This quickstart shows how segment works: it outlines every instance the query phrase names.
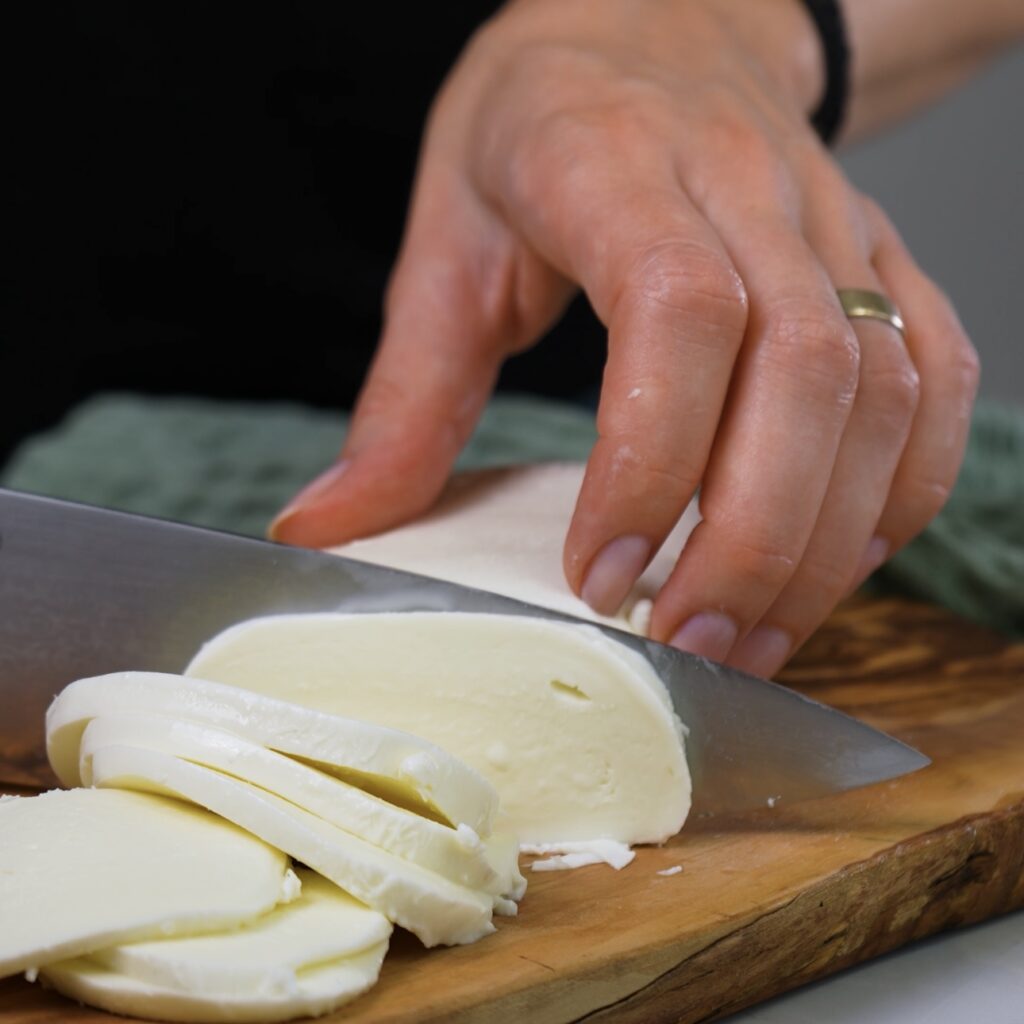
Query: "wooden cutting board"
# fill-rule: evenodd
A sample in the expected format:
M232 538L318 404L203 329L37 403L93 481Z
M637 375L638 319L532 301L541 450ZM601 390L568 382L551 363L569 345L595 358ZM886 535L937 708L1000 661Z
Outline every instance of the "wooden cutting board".
M945 928L968 924L1024 905L1024 644L1012 644L935 608L898 601L858 599L840 609L784 674L783 682L897 735L927 753L935 764L915 775L814 803L761 809L740 816L692 820L665 848L640 850L633 864L618 873L602 865L565 873L533 874L518 918L500 920L498 933L472 946L424 952L408 935L397 936L377 988L329 1020L471 1022L697 1022L715 1018ZM118 1020L74 1005L17 979L0 982L0 1023ZM679 874L658 874L679 865Z

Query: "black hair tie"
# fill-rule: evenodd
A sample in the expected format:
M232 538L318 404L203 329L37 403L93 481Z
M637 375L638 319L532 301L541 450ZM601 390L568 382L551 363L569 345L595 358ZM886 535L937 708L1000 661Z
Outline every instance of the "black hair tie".
M825 144L831 144L839 133L846 110L849 90L849 75L850 53L844 17L838 0L802 0L815 25L824 51L825 79L824 94L819 105L811 117L811 123Z

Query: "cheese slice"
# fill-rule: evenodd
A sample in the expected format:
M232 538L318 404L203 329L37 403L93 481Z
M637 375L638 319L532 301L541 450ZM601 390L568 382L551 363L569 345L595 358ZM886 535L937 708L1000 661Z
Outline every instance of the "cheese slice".
M416 934L426 946L470 943L494 931L491 918L497 901L493 895L463 886L387 852L252 784L157 751L123 746L98 748L91 751L93 783L96 787L140 790L177 796L195 802L252 833L338 884L360 901Z
M347 557L435 577L497 593L577 616L643 634L647 633L653 599L670 574L688 538L701 518L696 498L691 503L614 617L600 617L569 589L563 574L563 546L583 479L585 464L564 462L493 468L459 473L452 478L435 506L420 518L394 530L333 549Z
M133 980L165 989L196 993L218 998L256 997L277 1000L300 992L302 972L319 965L334 963L388 944L393 926L384 916L362 904L327 879L308 869L299 869L302 893L294 902L282 906L236 930L199 936L125 944L91 954L92 961Z
M282 853L237 827L201 809L153 795L79 789L0 801L0 977L119 943L138 939L224 929L249 921L296 893L297 885Z
M236 992L227 994L165 987L136 979L108 968L88 957L70 960L45 968L41 973L46 982L66 996L118 1014L168 1021L195 1022L227 1021L269 1023L325 1014L361 995L376 983L387 947L385 942L353 956L309 967L297 972L295 988L278 994Z
M499 828L513 832L521 842L540 843L604 838L629 844L663 841L681 828L690 805L690 781L683 749L683 731L663 684L646 658L591 627L530 617L426 612L358 615L319 614L266 617L236 625L207 643L188 667L186 674L249 689L269 698L294 700L309 708L414 732L439 745L486 776L500 794Z
M344 718L288 702L301 696L301 686L290 696L284 687L277 700L250 691L162 673L126 672L74 681L55 698L46 715L47 753L57 777L67 786L79 785L79 748L81 735L90 720L110 711L143 712L200 721L267 747L329 768L335 773L390 800L442 818L455 825L464 823L481 835L489 835L497 805L497 793L479 774L430 741L394 729Z
M167 753L256 785L386 851L439 874L453 882L497 896L520 896L525 884L514 858L511 863L504 851L497 856L504 870L500 876L489 858L487 843L465 824L455 828L395 806L312 767L248 741L236 735L195 722L142 713L122 713L93 718L82 736L80 755L80 775L87 785L92 781L92 752L107 746L132 746Z

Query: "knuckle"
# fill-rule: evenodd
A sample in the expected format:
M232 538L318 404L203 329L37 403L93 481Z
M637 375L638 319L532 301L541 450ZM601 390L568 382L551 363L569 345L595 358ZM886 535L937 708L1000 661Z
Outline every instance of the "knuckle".
M916 411L920 398L921 388L919 374L914 366L907 359L903 366L885 375L879 383L884 407L901 420L909 422Z
M903 497L901 508L902 529L898 530L898 543L902 545L916 536L942 511L952 492L952 481L927 477L907 481L903 488Z
M729 559L737 579L747 585L752 584L759 589L778 593L793 576L797 563L796 554L777 541L747 538L731 538L728 544Z
M919 373L900 343L900 350L891 354L882 365L865 370L858 391L858 401L863 400L874 418L891 421L895 429L906 431L912 421L920 400L921 386Z
M746 327L748 311L747 291L736 271L721 254L697 242L674 240L647 247L628 271L620 293L621 299L643 308L660 318L684 317L700 322L733 339L738 348Z
M561 180L562 174L572 166L568 158L568 140L573 135L571 119L564 110L554 110L540 116L532 123L530 131L521 132L507 154L505 176L508 190L514 205L537 206L551 190L552 184Z
M385 421L393 415L395 410L403 407L410 400L408 382L390 373L379 371L370 375L358 397L353 417L362 422L381 420Z
M624 415L617 415L610 422L607 412L603 409L599 415L600 436L594 451L604 459L610 470L609 478L614 482L615 490L644 509L645 514L654 511L651 504L657 504L659 495L670 497L674 503L679 495L691 496L699 481L704 467L702 452L676 445L656 444L650 436L638 433L637 425Z
M828 611L836 600L845 593L850 584L856 565L807 553L799 569L799 579L801 590L805 593L818 595L818 602L823 614Z
M551 103L515 133L509 143L494 147L502 152L499 177L504 183L503 193L511 202L512 208L538 211L571 203L593 189L595 168L606 166L609 153L627 152L644 143L643 127L620 110L601 104L588 108Z
M827 388L837 400L851 401L857 387L860 363L860 348L856 335L848 321L824 301L783 302L767 312L762 360L786 375Z
M963 332L959 331L953 347L953 357L951 361L950 371L960 392L972 399L977 394L981 373L981 364L979 355L973 344Z
M901 481L898 491L891 496L891 502L898 510L899 526L891 531L896 547L901 546L916 536L938 515L949 500L957 474L955 470L950 472L931 470L905 476Z
M703 465L702 461L677 453L671 456L654 454L641 461L637 468L637 472L643 495L662 493L675 497L681 494L688 499L692 494L699 481Z
M720 171L728 168L730 182L739 182L759 195L773 197L787 207L792 207L797 198L797 185L791 166L791 157L775 140L772 133L751 109L749 99L738 94L730 87L707 95L701 135L704 143L706 173L696 170L695 182L699 183L698 192L711 194L721 186Z
M750 100L731 84L710 85L704 92L704 116L707 121L707 135L712 144L718 147L721 154L743 162L748 165L768 165L779 163L780 154L751 105Z
M906 505L912 512L912 517L918 521L922 527L932 520L946 504L951 494L957 473L940 471L923 474L911 479Z
M931 347L940 349L944 352L943 367L949 386L955 394L972 398L976 393L981 373L980 359L977 351L967 334L958 316L953 302L946 292L936 283L930 279L925 279L931 295L931 306L936 315L935 337L929 340L933 343Z

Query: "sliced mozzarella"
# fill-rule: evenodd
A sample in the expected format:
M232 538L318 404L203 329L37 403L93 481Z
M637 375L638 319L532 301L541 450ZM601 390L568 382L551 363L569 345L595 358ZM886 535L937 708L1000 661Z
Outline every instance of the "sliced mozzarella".
M458 884L499 896L516 895L524 884L514 858L505 860L500 876L488 859L487 843L466 825L454 828L393 805L314 768L232 734L197 722L141 713L103 715L91 721L82 736L80 774L87 784L92 778L91 758L95 750L110 746L131 746L164 752L235 777L280 796L299 807L395 855L441 875Z
M388 943L380 944L354 956L308 968L297 973L295 989L277 994L236 992L227 994L164 987L135 979L107 968L87 957L62 962L44 969L41 974L47 982L64 995L114 1013L166 1021L256 1023L263 1024L325 1014L361 995L376 983Z
M121 712L143 712L193 720L228 731L269 748L324 766L341 776L392 801L441 816L456 825L465 823L480 835L489 835L498 800L493 788L476 772L430 741L387 727L343 718L289 702L302 696L302 679L293 676L294 695L283 688L278 700L245 689L160 673L126 672L76 681L64 689L47 710L47 752L54 771L65 785L79 785L79 750L81 735L90 720L114 709Z
M160 752L129 747L106 747L92 751L92 781L99 787L143 790L169 794L193 801L249 831L335 882L362 902L416 934L425 945L470 943L495 930L491 920L496 898L491 894L467 888L374 846L275 795L243 781Z
M310 870L300 869L301 895L294 902L282 906L236 930L193 937L133 943L95 952L91 958L103 967L140 982L163 988L224 998L253 997L276 999L299 992L303 970L340 961L387 944L393 927L383 915L363 905L333 883Z
M129 940L218 930L252 920L296 892L297 885L283 854L241 829L197 807L149 794L78 789L0 801L0 977Z

